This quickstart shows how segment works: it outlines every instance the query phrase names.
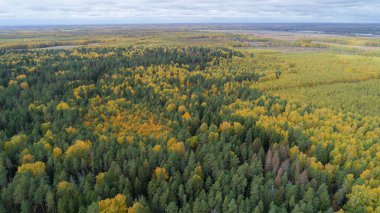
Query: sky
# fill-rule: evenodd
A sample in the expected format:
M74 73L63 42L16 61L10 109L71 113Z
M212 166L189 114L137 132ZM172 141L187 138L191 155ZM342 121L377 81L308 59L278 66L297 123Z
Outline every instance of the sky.
M62 0L0 0L0 25L24 25L55 24L129 24L152 23L279 23L284 22L299 23L380 23L380 0L235 0L231 1L221 0Z

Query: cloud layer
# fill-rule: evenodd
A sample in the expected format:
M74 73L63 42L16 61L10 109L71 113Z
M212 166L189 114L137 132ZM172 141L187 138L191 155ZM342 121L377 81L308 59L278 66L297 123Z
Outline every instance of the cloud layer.
M307 1L295 0L236 0L232 1L218 0L126 0L67 0L63 1L53 0L0 0L0 25L54 23L62 24L85 23L158 23L179 22L183 23L188 22L375 22L380 23L380 15L379 11L380 5L380 0L312 0Z

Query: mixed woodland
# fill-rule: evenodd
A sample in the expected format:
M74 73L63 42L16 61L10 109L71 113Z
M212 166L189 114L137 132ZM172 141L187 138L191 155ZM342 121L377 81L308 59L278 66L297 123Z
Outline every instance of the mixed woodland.
M82 212L269 212L274 213L281 212L380 212L380 137L379 86L380 73L376 68L380 61L375 53L339 49L323 46L323 52L281 53L274 50L248 49L246 40L260 39L228 34L181 32L173 32L166 35L145 32L134 36L108 38L107 35L82 37L69 45L80 44L103 43L99 45L52 49L37 49L53 43L30 40L28 46L20 40L0 40L0 125L0 212ZM308 41L299 41L288 45L281 41L272 41L272 47L282 45L297 46ZM57 46L69 44L57 40Z

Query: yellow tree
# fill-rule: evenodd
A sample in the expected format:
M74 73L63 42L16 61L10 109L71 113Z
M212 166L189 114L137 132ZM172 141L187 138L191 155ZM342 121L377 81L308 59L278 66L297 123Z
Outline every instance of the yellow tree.
M114 198L108 198L104 200L99 201L99 207L100 213L127 213L128 210L126 202L126 198L125 196L121 194L117 194Z

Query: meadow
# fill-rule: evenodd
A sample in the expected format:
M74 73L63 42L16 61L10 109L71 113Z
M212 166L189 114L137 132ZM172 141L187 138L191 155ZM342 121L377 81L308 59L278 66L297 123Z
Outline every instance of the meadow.
M293 100L321 107L327 107L339 111L358 113L362 115L370 115L374 116L379 115L379 104L380 98L378 90L380 75L379 67L380 63L379 57L345 54L329 52L323 52L319 53L274 53L259 59L276 65L268 68L262 79L254 87L289 100ZM276 78L276 71L280 73L278 78Z

